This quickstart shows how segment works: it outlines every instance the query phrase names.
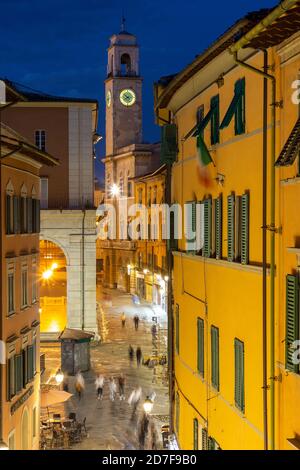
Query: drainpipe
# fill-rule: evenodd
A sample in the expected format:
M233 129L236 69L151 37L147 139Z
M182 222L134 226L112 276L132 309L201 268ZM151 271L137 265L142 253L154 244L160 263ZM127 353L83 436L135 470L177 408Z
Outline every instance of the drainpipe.
M174 336L173 338L174 330L173 314L172 303L172 284L172 261L173 263L172 254L172 250L171 241L169 237L167 240L167 255L168 277L167 307L168 327L168 356L169 378L169 405L170 427L170 433L173 434L174 432L174 416L173 409L174 387ZM165 199L166 203L170 208L171 204L171 185L172 165L169 161L167 163L166 181L165 188Z
M237 51L234 51L234 61L241 66L260 75L267 80L271 80L272 91L271 92L271 146L270 169L270 224L271 225L264 227L270 231L270 375L270 441L272 451L275 447L275 389L274 385L275 375L275 306L274 298L275 288L275 210L275 164L276 114L276 81L275 77L238 59ZM267 444L267 440L265 436L265 445ZM231 48L229 52L233 52ZM267 341L265 337L263 341ZM266 429L263 433L266 434ZM264 382L264 388L266 385Z

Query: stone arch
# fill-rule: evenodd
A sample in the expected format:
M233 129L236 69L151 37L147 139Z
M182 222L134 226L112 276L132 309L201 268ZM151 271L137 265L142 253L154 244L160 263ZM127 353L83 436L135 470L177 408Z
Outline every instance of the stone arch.
M131 58L129 54L127 53L123 53L121 56L120 62L121 64L121 71L122 75L129 75L131 71Z
M70 257L68 252L66 248L60 241L55 238L48 236L41 236L40 241L48 241L53 243L57 245L63 252L65 256L66 260L66 265L69 266L70 264Z
M29 429L29 414L27 406L25 406L22 413L21 424L21 446L22 450L30 450L29 439L30 434Z

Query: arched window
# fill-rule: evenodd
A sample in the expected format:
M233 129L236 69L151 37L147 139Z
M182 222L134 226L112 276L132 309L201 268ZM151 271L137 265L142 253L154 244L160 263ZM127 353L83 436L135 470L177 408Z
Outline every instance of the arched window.
M121 57L121 75L124 76L130 75L131 69L131 59L128 53L124 53Z
M132 181L130 181L130 173L128 170L127 175L127 197L131 197L133 196L132 189Z

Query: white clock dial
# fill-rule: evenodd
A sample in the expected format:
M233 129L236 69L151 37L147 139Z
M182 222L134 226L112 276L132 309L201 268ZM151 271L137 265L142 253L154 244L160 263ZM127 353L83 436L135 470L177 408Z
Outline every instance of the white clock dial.
M123 105L129 107L127 106L131 106L135 103L136 99L136 96L134 91L130 89L125 89L121 91L120 96L120 100Z

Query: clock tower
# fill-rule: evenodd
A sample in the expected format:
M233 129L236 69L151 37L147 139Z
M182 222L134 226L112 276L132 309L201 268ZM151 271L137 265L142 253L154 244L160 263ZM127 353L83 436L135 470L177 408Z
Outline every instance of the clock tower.
M110 39L110 44L108 50L107 78L105 82L106 110L106 156L113 156L120 148L133 144L140 144L142 141L142 79L139 72L139 47L135 36L125 31L123 20L121 33L113 35Z

